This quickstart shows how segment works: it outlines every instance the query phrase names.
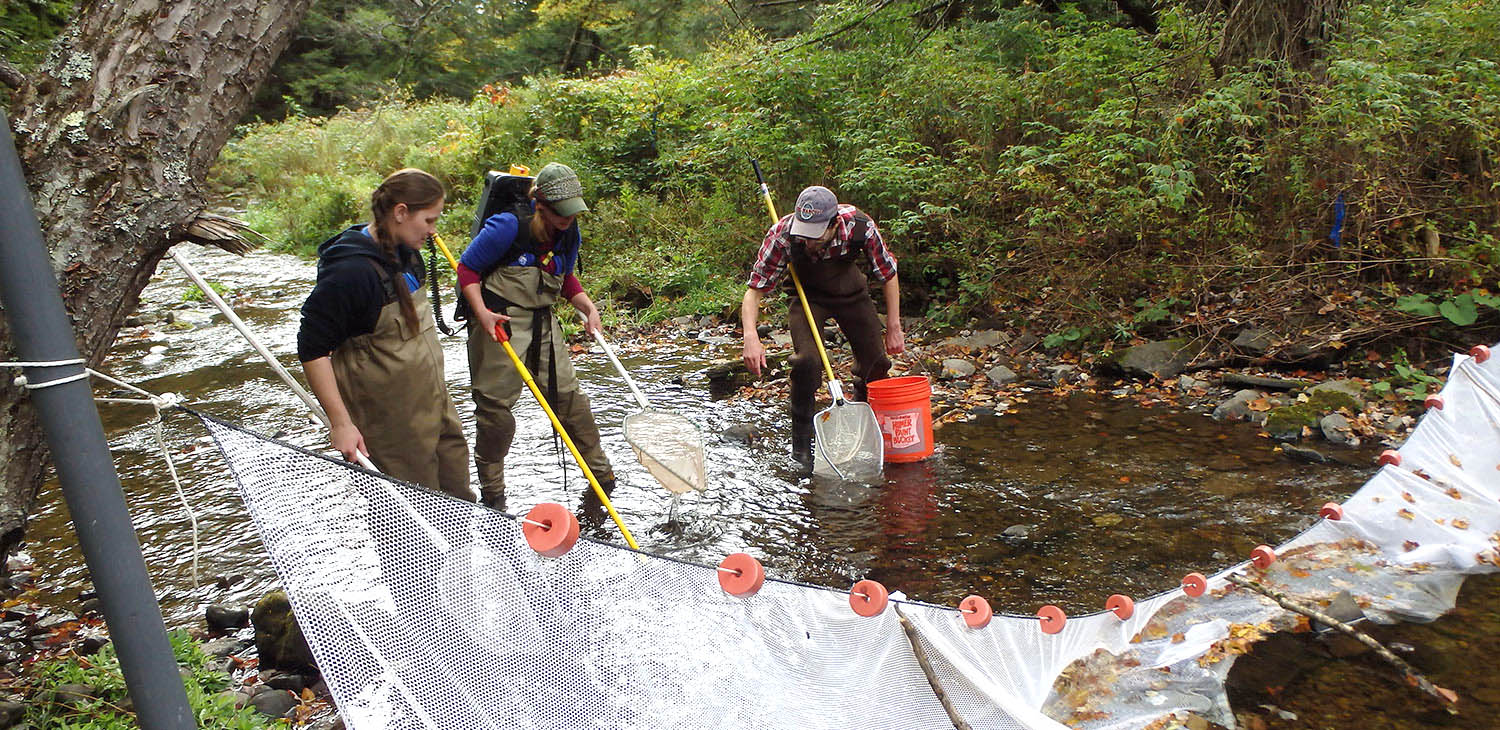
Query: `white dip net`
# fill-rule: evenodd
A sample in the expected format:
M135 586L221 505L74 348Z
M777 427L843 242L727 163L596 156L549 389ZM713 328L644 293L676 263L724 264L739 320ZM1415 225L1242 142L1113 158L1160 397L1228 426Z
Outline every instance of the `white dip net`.
M1301 620L1255 593L1228 583L1223 576L1234 571L1311 603L1346 591L1373 620L1430 619L1451 608L1464 574L1496 570L1500 540L1500 362L1457 356L1439 408L1430 409L1398 456L1345 503L1342 520L1325 520L1277 550L1279 559L1264 570L1244 563L1208 577L1206 594L1191 598L1180 589L1138 601L1128 620L1107 612L1068 619L1059 634L1044 633L1035 616L998 616L984 628L970 629L956 609L903 601L868 619L851 611L848 591L770 580L749 599L721 591L715 566L686 563L585 540L557 559L532 552L515 517L377 476L205 417L234 474L345 722L353 730L503 728L954 728L955 722L932 687L937 682L958 719L976 728L1141 728L1174 711L1191 711L1232 728L1223 682L1233 659L1259 637ZM911 623L910 640L895 609Z

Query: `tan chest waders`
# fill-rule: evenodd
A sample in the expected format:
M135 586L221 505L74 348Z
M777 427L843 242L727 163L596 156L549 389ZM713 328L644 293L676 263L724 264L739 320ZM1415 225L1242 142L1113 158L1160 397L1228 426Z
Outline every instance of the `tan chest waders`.
M397 300L383 306L373 332L346 340L332 355L331 360L340 395L354 423L363 436L372 462L385 474L473 501L468 478L468 451L455 406L446 389L442 353L436 337L433 317L423 287L412 293L419 326L414 330L406 321ZM404 285L404 277L396 279L396 285Z

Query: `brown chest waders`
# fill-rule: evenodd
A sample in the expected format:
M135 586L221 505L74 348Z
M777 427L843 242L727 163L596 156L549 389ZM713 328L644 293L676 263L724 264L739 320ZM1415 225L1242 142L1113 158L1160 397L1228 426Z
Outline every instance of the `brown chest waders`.
M600 445L600 436L587 395L579 388L559 322L551 310L561 291L563 278L534 266L503 266L483 278L483 287L504 306L496 312L511 317L507 327L512 347L521 355L524 364L544 391L546 399L600 484L613 481L612 467ZM505 489L503 467L516 430L513 408L524 388L524 381L500 345L469 320L468 352L476 421L474 457L480 483L481 498L487 505L503 508Z
M414 332L402 315L399 302L391 302L382 307L374 332L348 339L330 357L340 394L356 427L360 430L373 463L385 474L471 501L475 498L469 484L468 451L456 409L446 389L442 356L425 292L420 288L412 295L419 325Z
M868 289L867 279L856 263L860 251L851 251L843 257L816 262L794 247L791 262L801 278L808 304L819 327L830 317L835 321L850 343L854 358L852 373L852 400L865 401L867 383L887 377L891 362L885 353L881 325ZM791 358L790 393L794 447L800 443L811 443L813 431L814 400L821 385L822 365L802 307L795 305L796 293L789 280L785 285L793 304L789 308L789 327L795 349Z

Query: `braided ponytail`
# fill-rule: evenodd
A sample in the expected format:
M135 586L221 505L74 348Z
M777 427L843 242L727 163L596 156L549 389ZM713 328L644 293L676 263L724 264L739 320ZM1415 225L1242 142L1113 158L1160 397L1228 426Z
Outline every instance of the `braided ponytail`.
M384 255L399 266L400 258L398 247L401 243L388 233L394 209L398 204L405 204L410 211L421 210L442 202L445 196L441 182L427 172L414 168L405 168L389 175L371 195L371 209L373 220L371 227L371 235ZM420 328L410 290L403 277L394 288L403 315L413 332Z

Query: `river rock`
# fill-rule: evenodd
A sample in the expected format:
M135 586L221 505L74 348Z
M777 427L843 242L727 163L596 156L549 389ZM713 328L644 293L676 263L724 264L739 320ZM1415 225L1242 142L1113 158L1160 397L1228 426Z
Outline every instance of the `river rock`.
M1260 328L1250 328L1241 332L1230 344L1236 351L1255 356L1264 355L1275 342L1274 334L1268 330Z
M938 343L940 347L947 347L952 346L975 349L980 349L1006 345L1009 341L1009 335L995 330L984 330L964 336L957 336L948 338Z
M1031 529L1028 525L1017 524L1007 527L1002 533L1003 537L1014 539L1025 539L1029 537Z
M946 380L950 380L966 378L974 374L977 369L973 363L967 360L955 358L951 358L943 360L939 378Z
M1248 403L1265 396L1262 392L1251 389L1244 389L1237 392L1229 399L1216 406L1212 413L1212 418L1219 421L1240 421L1249 420L1252 413Z
M1228 373L1223 376L1222 381L1225 386L1242 386L1250 388L1287 391L1307 387L1310 381L1235 373Z
M262 672L260 679L269 687L279 690L284 690L299 693L310 686L312 679L307 675L291 672Z
M1063 384L1072 381L1078 372L1077 366L1069 364L1060 364L1043 368L1050 380L1050 383L1056 385Z
M1003 386L1015 382L1018 378L1017 374L1009 368L1003 365L998 365L988 370L986 375L990 382L997 386Z
M14 702L0 700L0 728L9 728L19 723L24 715L26 709L26 705Z
M283 718L298 704L298 699L291 691L268 689L256 693L250 700L249 704L262 714L274 718Z
M1175 377L1184 371L1195 353L1192 341L1185 338L1176 338L1168 340L1153 342L1127 348L1116 353L1112 363L1126 375L1143 378L1150 378L1154 377L1167 378Z
M1315 394L1326 391L1333 391L1346 394L1358 401L1363 401L1365 389L1363 385L1354 380L1342 379L1323 382L1312 387L1307 390L1310 397Z
M1351 425L1347 418L1338 413L1332 413L1320 418L1320 428L1326 440L1330 442L1350 447L1358 446L1360 442L1359 438L1353 434Z
M255 642L262 667L284 669L291 671L316 671L316 667L309 647L297 623L286 593L278 590L266 594L256 605L251 614L251 621L255 628Z
M1177 386L1180 393L1187 393L1197 388L1206 388L1210 384L1206 381L1196 379L1189 375L1183 374L1178 377L1177 382Z
M240 649L244 644L243 640L233 637L224 637L203 642L201 646L202 651L209 657L226 657Z
M1312 448L1297 445L1288 443L1281 446L1282 453L1288 457L1297 460L1305 461L1311 463L1326 463L1329 459L1320 452Z
M727 441L744 444L750 444L758 435L757 430L753 425L747 424L735 424L726 428L721 432L721 436Z
M205 621L211 633L221 634L249 625L249 611L242 607L223 604L215 604L208 607L205 612Z

